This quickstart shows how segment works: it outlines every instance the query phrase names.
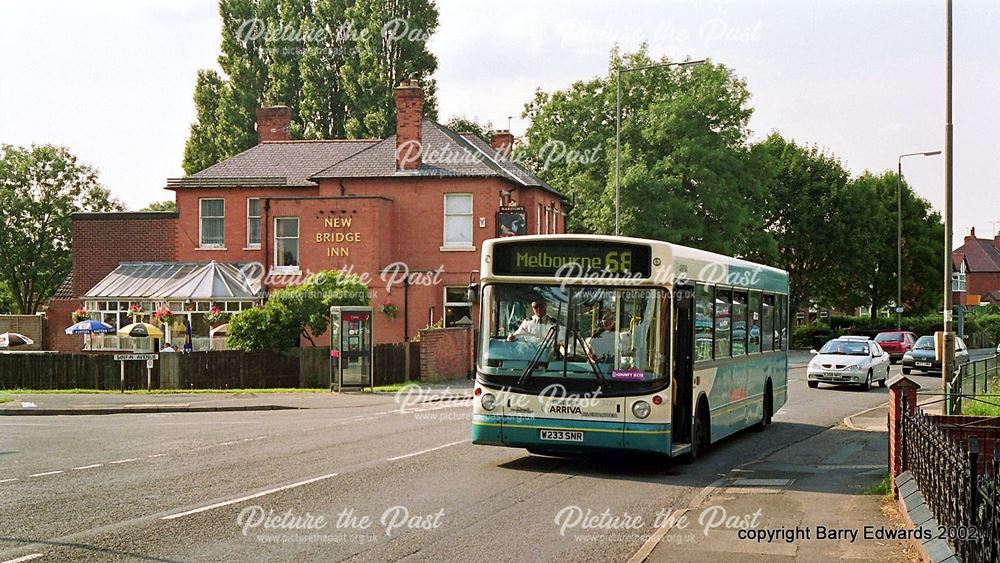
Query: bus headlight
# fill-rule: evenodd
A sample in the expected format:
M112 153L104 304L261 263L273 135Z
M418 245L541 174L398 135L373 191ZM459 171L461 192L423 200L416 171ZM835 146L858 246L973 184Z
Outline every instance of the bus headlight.
M491 393L484 393L481 399L481 405L484 409L488 411L492 411L495 407L496 403L496 396Z
M650 405L645 401L640 400L633 403L632 407L632 411L633 415L640 419L643 419L649 416L651 409Z

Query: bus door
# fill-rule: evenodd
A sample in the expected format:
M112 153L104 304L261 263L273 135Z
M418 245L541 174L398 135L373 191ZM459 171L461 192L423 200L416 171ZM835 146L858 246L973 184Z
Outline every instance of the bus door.
M673 290L673 317L674 321L673 334L674 344L673 355L673 371L672 440L674 444L691 442L692 415L691 408L693 401L693 357L694 315L693 306L695 289L691 286L676 286Z

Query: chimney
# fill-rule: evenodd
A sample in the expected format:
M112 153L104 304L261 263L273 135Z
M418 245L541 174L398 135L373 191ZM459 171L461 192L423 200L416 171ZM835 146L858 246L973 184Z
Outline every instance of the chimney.
M994 245L999 251L1000 249L1000 234L999 234L994 237Z
M514 140L513 135L507 130L499 130L492 133L491 138L491 144L496 153L505 158L509 158L511 154Z
M396 164L397 170L415 170L420 166L422 159L421 128L424 93L417 80L412 78L408 80L404 79L394 91L396 110Z
M976 238L975 227L973 226L970 231L970 235L965 236L964 239L965 243L975 239Z
M256 110L257 129L260 143L271 141L285 141L289 140L289 134L291 118L291 109L283 105L269 107L261 107Z

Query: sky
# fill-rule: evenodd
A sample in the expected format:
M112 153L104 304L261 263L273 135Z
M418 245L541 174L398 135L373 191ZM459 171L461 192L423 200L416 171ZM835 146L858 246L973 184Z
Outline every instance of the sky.
M608 72L610 51L617 42L627 52L646 42L653 57L709 59L728 66L748 83L754 114L750 123L755 140L776 130L800 143L820 146L841 159L852 174L895 169L899 154L944 149L945 111L945 1L877 0L685 1L439 0L440 26L428 45L438 59L439 118L462 115L505 128L509 117L519 115L538 87L549 92ZM164 188L167 178L181 177L183 149L195 111L192 95L198 68L217 68L221 28L216 2L210 0L108 1L1 0L0 15L0 143L23 145L49 143L63 145L100 172L100 181L132 210L172 196ZM957 246L973 225L982 238L1000 229L1000 113L996 108L1000 90L1000 1L962 0L954 6L954 230ZM940 156L903 159L903 173L914 189L940 211L944 200L944 159ZM529 123L517 116L509 122L514 135L523 134Z

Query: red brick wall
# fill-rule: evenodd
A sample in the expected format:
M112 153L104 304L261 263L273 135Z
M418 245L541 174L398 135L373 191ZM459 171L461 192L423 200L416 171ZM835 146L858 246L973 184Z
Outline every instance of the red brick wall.
M79 352L83 346L85 338L81 335L65 335L65 329L73 324L72 313L83 304L81 300L73 299L52 299L46 312L47 322L47 349L67 353Z
M259 142L276 141L285 141L289 139L290 133L291 109L286 106L276 106L274 107L257 108L256 113L256 118Z
M420 380L425 381L437 381L467 377L472 364L471 344L472 340L472 333L470 328L420 330L420 361L421 367Z
M972 294L982 295L991 291L1000 290L1000 272L996 273L977 273L968 273L966 278L967 284L967 293Z
M135 261L175 261L177 256L177 215L173 213L103 213L99 214L74 214L73 219L72 251L73 257L73 292L75 296L82 296L122 262Z

